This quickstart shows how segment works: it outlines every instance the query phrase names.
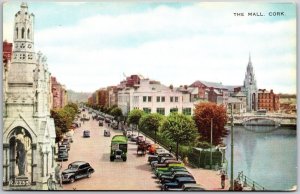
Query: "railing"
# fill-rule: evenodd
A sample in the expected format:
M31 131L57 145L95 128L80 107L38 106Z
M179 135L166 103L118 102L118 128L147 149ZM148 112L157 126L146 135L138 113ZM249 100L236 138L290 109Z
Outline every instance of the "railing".
M244 189L245 188L250 188L250 190L254 191L261 190L265 190L266 188L256 182L245 175L244 176L243 171L242 171L238 173L238 176L236 180L237 180L242 183Z

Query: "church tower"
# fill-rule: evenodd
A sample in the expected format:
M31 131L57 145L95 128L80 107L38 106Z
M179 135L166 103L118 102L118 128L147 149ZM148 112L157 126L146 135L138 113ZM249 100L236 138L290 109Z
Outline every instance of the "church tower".
M34 14L28 12L28 7L26 3L22 3L19 11L15 14L14 27L14 45L12 61L7 71L7 83L3 92L5 93L4 97L3 130L3 190L48 190L47 181L52 173L53 176L56 164L55 159L55 130L54 121L50 116L50 111L49 100L51 92L50 85L50 73L47 68L46 57L39 52L37 58L34 49Z
M254 72L251 60L251 56L249 53L249 61L248 63L244 81L243 90L246 96L247 102L247 112L255 111L257 110L258 102L258 92L255 75Z

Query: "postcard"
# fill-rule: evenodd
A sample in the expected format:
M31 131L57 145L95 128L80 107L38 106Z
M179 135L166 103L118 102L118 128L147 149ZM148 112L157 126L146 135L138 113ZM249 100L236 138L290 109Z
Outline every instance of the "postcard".
M3 65L2 69L3 109L3 175L3 190L26 191L30 190L125 191L295 191L297 187L297 128L296 61L296 3L174 1L75 1L71 2L39 1L8 1L3 4Z

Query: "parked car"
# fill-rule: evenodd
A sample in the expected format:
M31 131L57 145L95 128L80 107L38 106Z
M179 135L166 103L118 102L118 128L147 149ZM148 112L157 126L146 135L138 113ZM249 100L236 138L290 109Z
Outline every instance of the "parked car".
M103 124L103 120L99 120L99 126L103 126L104 122Z
M136 140L137 136L136 134L131 134L130 139L132 142L136 142L137 138Z
M111 123L111 119L109 118L105 118L105 123Z
M91 167L89 163L82 161L77 161L68 165L68 168L63 171L62 174L62 181L64 182L68 182L72 183L76 180L85 177L91 177L91 174L95 172L95 170Z
M196 184L196 182L194 178L188 177L179 177L175 179L174 182L171 182L163 184L162 183L161 190L182 190L183 185L186 184L190 183L195 184Z
M58 156L57 160L59 161L63 161L68 160L68 151L66 150L59 150L58 152Z
M167 158L169 159L165 159L163 163L159 164L155 164L154 167L154 169L158 168L162 168L167 167L171 165L172 166L171 164L178 164L180 166L182 165L183 166L185 165L181 162L176 160L177 159Z
M158 161L161 159L159 158L166 157L174 157L172 154L165 152L161 153L156 154L158 155L152 155L148 156L148 162L151 164L152 161Z
M59 145L58 147L58 151L65 151L63 150L68 151L67 146L65 145Z
M110 137L111 134L109 129L105 129L104 132L104 136L106 137Z
M174 182L176 178L181 177L190 177L194 178L193 175L188 172L175 172L173 175L169 176L165 175L160 177L160 181L162 185L163 184L169 182Z
M118 123L116 122L112 122L111 125L112 128L114 129L118 129Z
M159 171L157 175L157 178L160 179L161 179L162 176L171 176L175 174L173 173L180 172L188 172L188 171L185 167L181 167L175 166L174 167L170 167L167 171Z
M202 185L198 184L184 184L182 188L183 191L204 191L205 190Z
M155 161L152 161L150 164L153 169L154 167L154 166L158 164L162 164L166 162L168 160L176 160L176 158L172 156L169 156L165 157L159 157L159 160Z
M70 145L69 139L68 138L64 138L61 144L62 145L66 145L66 146L69 152L71 146Z
M88 130L84 130L83 133L83 137L90 137L90 131Z

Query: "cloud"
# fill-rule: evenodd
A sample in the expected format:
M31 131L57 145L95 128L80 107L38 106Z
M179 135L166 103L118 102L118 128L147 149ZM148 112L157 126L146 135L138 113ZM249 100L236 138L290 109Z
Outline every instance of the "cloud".
M249 52L251 52L252 59L258 82L260 87L282 92L296 92L296 82L294 77L287 73L280 77L280 72L293 72L296 67L296 19L283 20L276 22L265 19L239 18L233 16L232 11L235 7L228 9L215 9L207 4L201 4L176 8L165 5L143 11L117 15L101 14L83 18L73 25L65 25L35 31L35 40L36 48L40 49L47 55L49 67L55 77L69 88L81 91L93 91L101 87L118 84L121 80L123 72L128 75L138 73L150 78L158 80L167 85L172 84L176 86L184 84L190 84L196 80L203 80L220 82L231 85L242 85L248 61Z

